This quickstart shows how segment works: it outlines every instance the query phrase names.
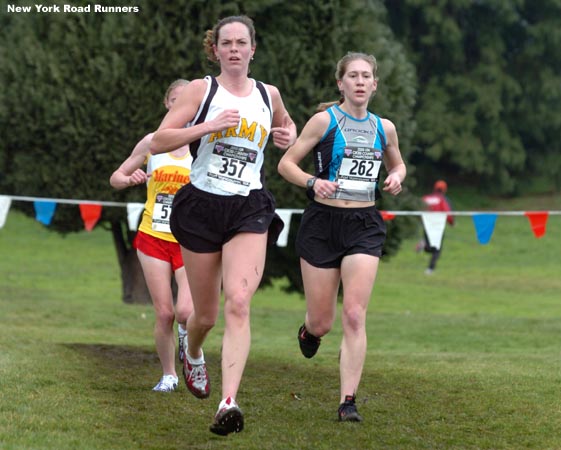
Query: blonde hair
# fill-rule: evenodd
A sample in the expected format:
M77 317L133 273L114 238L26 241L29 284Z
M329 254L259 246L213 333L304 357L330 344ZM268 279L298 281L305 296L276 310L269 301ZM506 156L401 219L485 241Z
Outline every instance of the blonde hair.
M349 64L353 61L358 60L363 60L370 64L374 79L377 80L377 63L376 58L372 55L360 52L349 52L339 60L336 66L335 77L337 81L342 80L348 69ZM316 109L316 112L324 111L335 104L340 105L344 102L344 97L342 93L339 100L330 102L320 103Z
M176 87L185 85L189 84L190 81L183 79L177 79L171 83L168 87L165 93L163 101L163 102L165 106L167 102L171 93Z
M222 19L215 24L212 30L207 30L203 42L203 47L208 59L213 62L218 62L218 61L215 55L213 46L217 45L221 28L225 25L238 22L244 24L248 29L251 40L251 44L254 48L256 44L255 31L253 20L247 16L243 15L237 16L230 16Z

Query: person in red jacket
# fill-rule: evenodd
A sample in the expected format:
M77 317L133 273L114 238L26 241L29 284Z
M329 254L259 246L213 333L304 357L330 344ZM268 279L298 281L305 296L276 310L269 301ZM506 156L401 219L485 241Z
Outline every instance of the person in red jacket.
M448 212L452 211L450 200L446 197L447 187L447 183L443 180L439 180L435 182L432 193L422 197L422 199L429 211L436 212ZM432 274L436 267L437 262L440 257L442 249L442 241L440 247L441 248L431 247L425 230L423 245L426 253L431 253L431 257L429 261L429 265L425 271L426 274ZM454 219L453 215L447 215L447 221L450 225L454 226Z

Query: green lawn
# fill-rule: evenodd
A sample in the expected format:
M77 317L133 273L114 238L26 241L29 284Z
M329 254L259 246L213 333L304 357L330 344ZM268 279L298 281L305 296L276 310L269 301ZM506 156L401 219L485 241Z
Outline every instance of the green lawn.
M415 239L406 240L397 256L381 264L368 318L369 350L358 398L359 410L366 422L341 424L336 421L339 385L337 356L341 333L340 322L324 340L316 358L305 360L299 353L295 335L304 315L304 302L299 296L284 294L278 286L258 291L252 307L252 349L238 398L247 419L243 433L220 438L207 431L219 400L219 356L222 322L213 330L204 348L214 389L209 400L199 400L190 395L182 383L178 392L167 395L150 391L161 374L152 339L153 313L150 305L123 305L118 267L109 232L101 229L62 237L12 209L0 236L0 449L408 449L561 449L561 216L551 216L543 239L535 239L525 217L500 216L490 244L484 246L477 243L471 217L458 217L456 227L447 229L442 258L434 276L423 275L428 255L414 253Z

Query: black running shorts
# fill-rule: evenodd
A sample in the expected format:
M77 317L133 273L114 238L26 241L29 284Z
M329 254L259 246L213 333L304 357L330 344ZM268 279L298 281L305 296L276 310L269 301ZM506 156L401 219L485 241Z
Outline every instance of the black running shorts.
M248 196L235 195L231 196L226 196L208 193L197 188L190 183L183 186L176 194L173 202L170 223L171 230L174 236L183 247L196 253L210 253L220 251L223 245L233 238L237 233L246 232L261 234L269 231L268 244L275 243L283 227L283 222L275 212L275 201L273 195L265 189L252 190Z
M308 205L304 212L296 239L296 248L299 256L312 265L319 268L340 268L343 257L355 254L364 254L381 257L383 245L386 237L386 227L381 215L375 206L360 208L338 208L314 202Z

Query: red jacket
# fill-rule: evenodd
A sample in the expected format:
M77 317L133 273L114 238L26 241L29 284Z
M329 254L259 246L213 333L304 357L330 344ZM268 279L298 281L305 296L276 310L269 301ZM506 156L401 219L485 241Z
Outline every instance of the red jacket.
M440 192L434 192L431 194L429 194L422 197L423 202L426 204L429 211L438 212L448 212L452 211L450 204L448 200L445 195ZM454 215L448 215L447 220L450 225L454 225Z

